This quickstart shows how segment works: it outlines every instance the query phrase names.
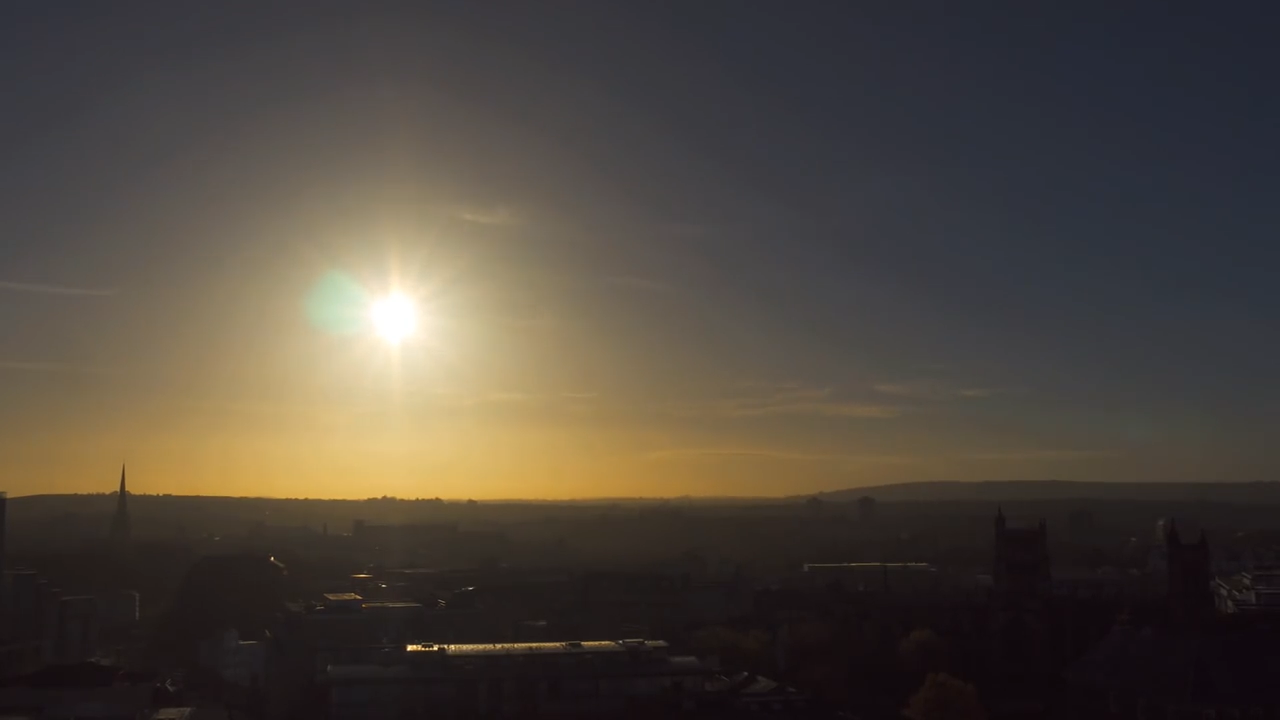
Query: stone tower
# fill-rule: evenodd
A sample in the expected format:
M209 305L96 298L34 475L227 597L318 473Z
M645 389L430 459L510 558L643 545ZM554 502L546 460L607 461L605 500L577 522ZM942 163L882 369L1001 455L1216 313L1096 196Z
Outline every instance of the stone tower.
M1035 528L1008 528L1002 509L998 509L995 524L994 552L992 576L993 590L996 599L1006 603L1021 604L1049 593L1051 577L1046 524L1042 519Z
M1191 623L1203 620L1211 616L1214 610L1212 590L1211 556L1206 536L1202 531L1197 542L1182 544L1176 523L1171 520L1165 538L1167 555L1168 603L1171 618L1176 622Z
M1002 697L1016 697L1042 687L1050 676L1049 645L1051 578L1046 523L1042 520L1032 527L1009 528L1002 510L998 509L995 520L991 595L988 617L989 668L997 694Z

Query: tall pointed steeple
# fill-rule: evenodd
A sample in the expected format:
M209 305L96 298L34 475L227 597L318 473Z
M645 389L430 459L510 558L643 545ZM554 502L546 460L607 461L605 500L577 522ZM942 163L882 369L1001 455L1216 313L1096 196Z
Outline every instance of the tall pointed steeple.
M131 525L127 501L126 466L122 463L116 511L113 517L111 529L111 541L118 546L128 543L131 537Z

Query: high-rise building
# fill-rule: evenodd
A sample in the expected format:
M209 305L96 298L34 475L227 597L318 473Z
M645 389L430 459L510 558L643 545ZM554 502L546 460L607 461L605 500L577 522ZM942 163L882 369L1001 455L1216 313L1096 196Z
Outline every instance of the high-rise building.
M138 592L131 590L112 590L98 593L96 597L99 609L100 627L104 630L119 630L132 628L139 621L139 611L140 601Z
M131 538L131 525L128 507L128 496L126 482L126 474L125 465L122 464L116 510L112 520L110 540L115 548L119 549L128 544Z
M57 634L55 638L55 658L62 663L74 663L86 661L94 657L97 651L99 623L97 601L93 596L72 596L61 598L58 605Z

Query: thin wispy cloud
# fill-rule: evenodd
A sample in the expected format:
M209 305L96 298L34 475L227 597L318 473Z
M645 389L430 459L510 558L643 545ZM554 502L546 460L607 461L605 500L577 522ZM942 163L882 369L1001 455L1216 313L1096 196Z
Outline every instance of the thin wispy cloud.
M793 402L789 403L754 405L737 405L731 408L729 414L736 417L799 416L881 419L894 418L903 414L902 408L896 406L850 402Z
M239 415L251 417L268 417L289 418L295 421L359 421L379 413L381 409L364 403L331 405L303 400L287 401L233 400L201 400L184 402L183 405L195 411Z
M963 459L982 461L1011 461L1034 460L1084 460L1116 457L1117 453L1113 451L1099 450L1067 449L1041 449L1037 450L1019 450L977 453L965 455Z
M89 288L65 286L52 284L11 281L0 280L0 291L67 296L90 296L97 297L112 296L118 292L114 289Z
M707 236L716 230L716 226L707 223L687 222L673 222L663 224L658 227L659 232L670 237L682 239L694 239Z
M896 405L837 398L832 388L789 384L779 385L747 385L755 391L745 396L675 406L672 410L677 414L689 416L707 416L731 418L752 418L786 416L871 419L895 418L903 414L904 408Z
M804 462L830 462L859 464L874 463L899 463L913 461L903 456L881 455L856 455L795 452L782 450L751 448L713 448L691 448L660 450L645 454L647 459L657 461L720 458L733 458Z
M486 402L491 403L526 403L540 401L545 399L545 395L521 392L496 392L489 393L475 400L480 403Z
M553 393L527 392L516 390L505 390L501 391L437 391L428 398L429 402L437 406L446 407L479 409L483 408L538 409L550 411L586 407L599 396L595 393L582 392L576 393Z
M833 389L829 387L806 386L798 383L786 383L772 387L771 397L778 401L788 400L793 401L826 399L833 395Z
M646 278L631 276L609 276L604 279L607 284L615 286L656 293L665 294L675 292L674 287L664 282Z
M102 374L110 371L104 368L63 363L36 361L0 361L0 371L40 373L65 373L88 374Z
M710 458L733 458L804 462L834 462L851 465L868 464L901 464L925 462L946 462L969 461L996 462L1103 459L1119 456L1116 452L1103 450L1063 449L1013 450L965 454L945 454L925 453L920 455L858 454L793 451L788 449L728 446L667 449L646 453L644 458L655 461L664 460L671 461Z
M505 313L491 315L490 318L495 322L510 326L527 328L548 327L554 326L560 322L559 318L548 309L540 307L530 307L521 309L514 309Z
M951 383L938 380L921 379L917 380L875 383L871 388L881 394L918 400L941 400L958 398L971 399L987 398L1004 391L997 388L975 387L958 387Z
M547 399L546 395L516 391L480 391L439 390L428 393L423 399L426 403L439 407L466 408L488 406L512 406L539 403Z
M651 460L672 460L725 457L734 458L753 458L798 461L822 461L834 459L836 456L821 454L811 454L781 451L733 448L694 448L690 449L677 449L654 451L645 456Z
M526 219L510 208L501 206L485 208L465 208L457 210L454 214L457 218L467 222L480 225L509 227L527 224Z

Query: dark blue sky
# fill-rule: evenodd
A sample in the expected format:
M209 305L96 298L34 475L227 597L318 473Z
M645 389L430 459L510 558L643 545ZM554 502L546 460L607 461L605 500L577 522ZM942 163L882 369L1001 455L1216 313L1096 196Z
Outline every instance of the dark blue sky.
M20 466L67 489L120 452L155 458L156 485L181 487L182 456L208 465L207 482L261 460L263 446L304 447L327 429L298 430L292 413L319 405L338 416L386 411L371 396L415 408L387 422L407 444L444 422L438 396L467 396L469 435L450 446L522 448L508 467L428 448L376 465L402 490L426 472L490 483L490 494L514 494L519 467L545 479L530 494L759 493L934 478L1274 479L1280 307L1274 226L1279 119L1277 13L1266 4L1118 3L772 3L13 3L0 10L3 158L0 168L0 396ZM367 359L309 327L297 309L311 282L334 270L376 286L409 276L437 326L434 350L398 360L394 391ZM385 456L358 436L339 436L351 454L304 461L281 450L261 480ZM286 413L276 424L235 415L245 404Z

